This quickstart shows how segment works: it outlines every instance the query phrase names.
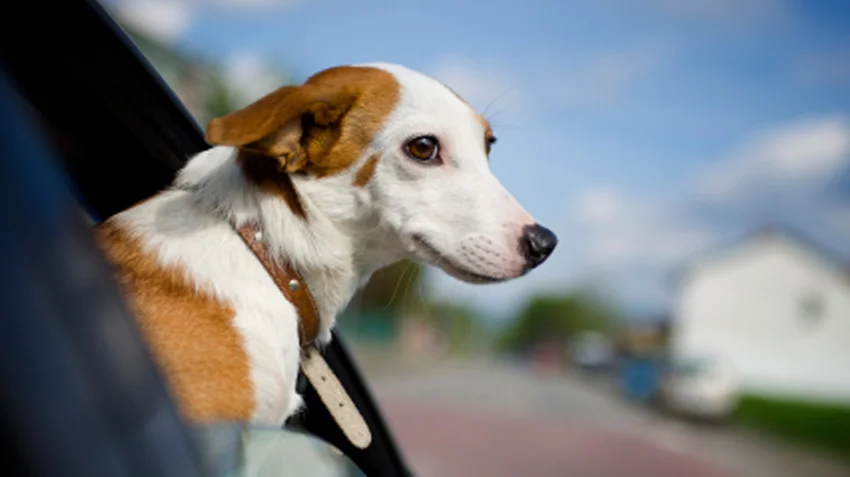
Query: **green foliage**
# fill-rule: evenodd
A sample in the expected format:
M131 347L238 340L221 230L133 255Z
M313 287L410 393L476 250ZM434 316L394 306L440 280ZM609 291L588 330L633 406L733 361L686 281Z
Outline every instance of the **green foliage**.
M600 300L587 293L576 292L563 295L540 295L531 298L508 327L496 339L495 346L497 351L506 352L518 352L528 350L541 340L550 339L564 341L580 331L595 331L608 332L619 320L615 313Z
M476 348L481 347L485 342L485 335L482 324L476 312L471 308L465 305L452 302L435 302L424 304L425 308L424 317L434 323L448 336L448 352L455 354L460 354L469 352Z
M361 311L381 309L391 312L393 315L414 303L422 301L425 295L424 285L422 279L424 270L422 266L416 263L405 260L389 266L375 272L367 284L352 301L352 305L358 307Z
M231 91L223 77L220 74L214 73L209 75L208 89L204 99L204 109L205 115L209 118L219 117L231 113L237 109L236 102Z
M850 461L850 405L817 403L750 395L745 395L740 398L736 412L736 419L740 422L754 428L803 444L823 449L849 461Z

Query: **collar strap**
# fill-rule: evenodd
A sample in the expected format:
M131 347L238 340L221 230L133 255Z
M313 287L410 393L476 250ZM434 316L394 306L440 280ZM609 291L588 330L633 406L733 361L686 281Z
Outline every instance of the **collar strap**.
M300 366L334 420L352 444L361 449L366 449L371 443L372 436L368 426L354 403L319 351L314 345L319 331L318 313L312 296L303 278L288 264L281 264L271 258L259 227L253 224L248 224L241 227L233 227L267 271L281 292L295 307L298 314L299 339L302 355Z
M264 267L278 288L293 305L298 313L298 324L300 347L304 349L314 344L319 332L319 320L317 307L306 283L297 271L287 263L282 264L272 258L264 241L261 230L254 224L249 223L240 227L234 227L240 236Z

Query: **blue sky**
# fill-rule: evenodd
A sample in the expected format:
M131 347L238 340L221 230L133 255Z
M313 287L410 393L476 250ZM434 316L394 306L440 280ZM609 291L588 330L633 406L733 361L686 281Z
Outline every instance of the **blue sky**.
M488 114L500 139L491 157L495 174L538 219L559 233L560 245L552 259L529 276L507 284L472 287L434 273L430 281L436 294L475 304L499 319L533 291L591 283L602 288L631 313L662 311L674 296L665 279L670 270L687 262L695 254L770 220L791 224L846 257L850 257L850 1L706 0L487 1L191 0L109 0L116 13L178 47L224 64L251 100L276 86L275 70L299 80L329 66L374 61L396 62L440 78Z

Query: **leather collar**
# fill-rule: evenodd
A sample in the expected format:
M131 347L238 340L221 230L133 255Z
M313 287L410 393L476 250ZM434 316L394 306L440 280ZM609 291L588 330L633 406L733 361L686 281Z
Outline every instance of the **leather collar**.
M241 227L233 227L265 268L281 292L295 306L298 316L299 341L302 353L300 367L334 420L351 443L359 449L366 449L371 444L372 436L368 425L342 384L314 345L319 331L319 315L312 296L303 278L288 264L282 264L272 259L264 242L261 230L255 224L248 224Z
M249 223L240 227L234 227L238 233L267 271L280 291L293 304L298 314L298 325L300 346L302 350L314 344L319 332L319 315L313 298L306 283L297 271L287 263L282 264L272 258L264 241L261 230L254 224Z

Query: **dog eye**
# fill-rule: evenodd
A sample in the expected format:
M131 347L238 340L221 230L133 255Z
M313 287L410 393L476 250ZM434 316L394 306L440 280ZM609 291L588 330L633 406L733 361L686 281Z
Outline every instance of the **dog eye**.
M420 162L429 162L433 161L437 158L439 151L439 145L437 139L432 136L420 136L409 141L405 146L406 153L413 159Z

